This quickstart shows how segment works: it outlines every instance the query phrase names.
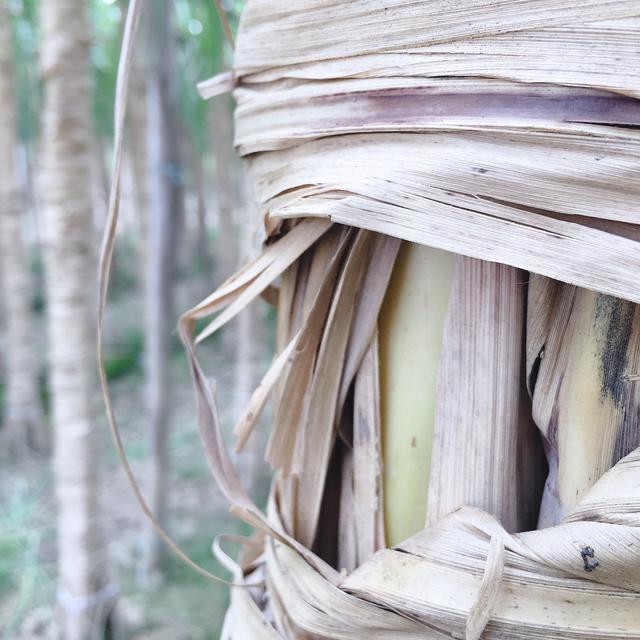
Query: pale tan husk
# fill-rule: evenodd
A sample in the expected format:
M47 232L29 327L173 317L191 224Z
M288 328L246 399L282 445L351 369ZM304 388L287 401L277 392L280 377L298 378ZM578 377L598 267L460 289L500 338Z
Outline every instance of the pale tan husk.
M529 400L517 390L528 386L537 426L543 430L556 400L543 389L563 389L561 360L564 348L557 324L571 311L533 275L528 287L529 308L523 309L527 272L639 304L640 300L640 153L638 86L640 63L640 3L636 0L569 2L550 0L386 1L250 0L240 23L234 75L202 84L203 94L235 87L238 149L245 155L268 242L261 255L180 320L197 391L201 432L212 471L236 514L266 534L263 556L235 567L235 582L265 580L258 594L235 585L225 631L226 638L640 638L640 451L627 435L613 466L571 506L557 526L518 533L532 515L514 512L514 501L530 480L511 458L498 470L485 459L466 465L473 454L484 456L491 440L501 454L513 456L520 446L513 427ZM392 549L384 549L380 439L377 319L399 245L396 238L461 254L461 269L489 284L458 304L480 335L456 333L499 372L492 380L462 379L466 394L440 394L434 443L443 462L451 455L457 492L434 488L437 519L426 514L429 526ZM210 383L196 360L195 345L228 321L279 278L278 354L236 429L242 444L250 435L269 392L275 392L276 416L267 454L276 471L268 514L262 514L247 496L224 446ZM439 371L441 381L480 374L471 353L458 353L444 331L448 369ZM637 409L633 386L639 372L622 368L629 412ZM341 504L340 537L335 536L329 504ZM196 340L192 336L195 320L218 314ZM342 574L325 561L329 547L335 549ZM635 362L636 334L629 340L630 366ZM364 429L355 438L347 426L360 421ZM611 423L625 424L613 409ZM521 334L526 313L526 351Z

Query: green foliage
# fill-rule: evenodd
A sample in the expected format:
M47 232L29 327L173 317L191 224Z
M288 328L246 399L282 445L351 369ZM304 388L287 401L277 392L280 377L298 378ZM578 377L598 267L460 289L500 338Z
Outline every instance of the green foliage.
M130 265L135 255L131 256L132 260L126 259L118 260L119 257L124 255L124 252L116 250L117 254L112 271L111 275L109 297L109 301L115 301L121 296L126 295L131 291L136 289L139 285L140 277Z
M129 330L125 336L125 339L116 346L109 347L109 354L105 362L105 369L108 380L113 381L135 373L140 373L142 368L142 358L144 347L144 337L141 330Z
M174 0L176 36L178 40L176 65L177 95L185 131L200 153L205 149L204 140L206 103L197 95L196 83L217 73L230 64L231 50L225 39L215 7L215 3L210 0ZM93 89L93 110L95 130L99 136L110 139L113 133L113 105L120 44L126 0L90 0L90 16L93 32L93 42L91 54ZM228 13L232 25L236 27L242 2L229 2ZM139 46L136 55L143 55Z
M226 49L224 36L215 7L215 3L210 0L175 0L176 22L178 37L177 76L178 82L177 91L185 131L200 154L205 150L206 113L207 105L199 96L196 90L196 83L216 74L224 68Z
M98 136L111 139L113 135L113 108L115 92L117 69L123 20L123 10L116 0L91 0L89 7L89 17L93 32L92 36L91 59L92 81L92 99L94 127Z
M213 0L174 0L176 29L178 41L176 66L177 92L185 131L199 152L205 149L205 125L206 103L197 95L196 84L229 67L233 53L225 38ZM110 141L113 134L113 109L118 61L127 0L90 0L88 7L92 31L90 59L91 67L93 124L97 135ZM39 0L8 0L13 22L14 34L17 113L20 139L26 143L35 142L38 136L42 94L38 65L39 35L37 10ZM243 0L228 0L223 3L233 29L236 29L243 4ZM141 55L140 46L136 55Z

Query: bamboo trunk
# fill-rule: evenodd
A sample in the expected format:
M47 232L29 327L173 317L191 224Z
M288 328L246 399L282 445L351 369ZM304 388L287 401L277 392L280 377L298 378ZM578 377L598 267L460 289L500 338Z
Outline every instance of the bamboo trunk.
M178 227L183 211L183 191L180 173L181 159L179 148L177 100L173 78L175 47L171 4L164 0L149 7L149 38L152 63L147 88L147 133L149 213L148 218L145 306L145 399L149 448L149 487L151 508L159 522L165 524L167 519L169 453L168 448L170 409L169 361L171 342L170 328L174 314L173 301L173 283L176 260ZM150 526L146 533L145 545L144 573L148 578L160 570L163 549L154 529Z
M8 7L4 5L0 8L0 267L1 291L6 320L6 385L6 409L4 421L9 451L19 452L29 447L44 453L49 446L50 438L41 412L32 331L31 305L32 291L31 275L29 271L23 225L25 217L26 201L18 186L18 176L15 158L17 147L16 133L17 124L14 89L14 67L11 23Z
M431 469L438 369L442 348L442 336L449 299L453 262L453 255L418 245L405 244L399 254L379 318L380 346L380 383L383 457L384 461L385 526L388 545L395 545L423 527L425 521Z
M640 311L634 303L563 284L532 274L528 316L529 331L528 348L534 419L544 435L549 471L542 501L538 526L542 528L558 524L582 499L588 491L606 471L640 444L640 392L637 381L640 370Z
M88 26L84 4L53 0L40 6L42 37L42 69L45 80L42 131L42 165L40 189L42 208L48 325L50 385L54 434L54 475L58 509L57 520L57 596L60 636L66 640L94 640L103 637L113 611L116 588L109 580L106 548L99 516L96 397L93 315L95 300L94 279L94 236L89 175L90 123Z

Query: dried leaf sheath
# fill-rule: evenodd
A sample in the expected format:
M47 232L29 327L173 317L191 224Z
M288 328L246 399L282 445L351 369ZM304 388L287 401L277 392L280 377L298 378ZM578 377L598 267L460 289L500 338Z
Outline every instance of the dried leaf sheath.
M620 611L615 630L599 618L599 638L617 637L616 630L622 630L623 637L640 638L633 616L638 599L621 588L640 589L640 572L633 570L633 561L616 559L603 546L614 532L600 528L615 526L618 543L632 559L637 552L632 541L640 539L634 526L599 524L607 516L597 509L597 501L591 503L588 522L581 522L578 510L570 528L544 531L512 537L486 516L466 511L419 535L401 546L407 552L398 556L382 552L366 563L344 582L343 588L367 600L373 600L428 623L434 638L441 637L436 628L446 632L454 632L464 626L467 612L473 605L473 595L461 599L461 585L465 585L472 593L479 588L484 556L488 558L489 545L484 546L484 535L504 537L507 546L505 586L494 591L497 599L490 602L489 625L485 633L486 637L545 637L547 633L556 633L557 637L576 638L584 635L585 627L579 622L587 607L601 606L612 594L619 598ZM275 562L281 562L284 557L295 560L295 553L278 546L279 559L271 555L269 588L273 603L288 603L280 606L281 629L288 629L288 637L306 637L311 630L325 638L348 638L357 629L368 628L370 612L363 618L358 616L361 599L342 602L343 611L335 610L330 602L335 593L328 583L317 580L318 575L309 567L307 576L292 590L290 570L279 580ZM608 571L588 577L602 580L615 586L604 593L587 581L567 582L567 575L582 575L581 540L588 540L594 544L603 563L607 563ZM552 583L555 590L565 589L564 616L570 616L572 627L557 627L562 612L548 603L559 601L544 599ZM400 631L402 618L388 617L387 621L395 630L384 633L407 633L408 629ZM515 617L504 612L514 600L521 611ZM584 603L572 601L570 595L578 589L584 591ZM628 462L628 473L638 473L638 456ZM425 536L437 535L438 544L418 542ZM481 265L487 270L497 269L512 272L511 268L497 265ZM453 598L454 608L441 607L445 597ZM295 561L297 580L307 571ZM536 612L536 602L547 608L545 617ZM615 504L617 492L607 493L609 504ZM461 548L469 557L461 564ZM561 550L563 560L559 566L556 559ZM405 591L417 579L420 585ZM626 515L629 522L635 522L633 514ZM421 637L431 637L421 628ZM628 566L629 570L619 571L619 566ZM446 535L438 535L441 525ZM288 496L280 494L280 503ZM378 570L382 582L376 582ZM531 584L524 591L521 584ZM301 605L313 601L313 606Z
M300 330L300 337L291 358L274 421L274 427L267 447L266 458L274 468L282 468L286 476L290 473L296 441L305 416L306 402L312 380L319 345L345 251L350 244L350 234L345 235L341 240L336 233L331 233L321 241L312 258L309 280L306 284L302 307L302 312L306 319Z
M385 547L384 517L383 468L381 445L380 391L379 370L379 340L376 334L369 347L356 376L354 393L353 462L354 503L357 555L357 565L362 564L376 551Z
M337 407L340 379L353 311L352 301L361 283L370 254L372 234L362 230L357 236L337 285L321 343L310 391L308 408L306 414L305 436L302 441L301 452L297 467L298 502L294 527L297 537L308 547L312 546L316 535L326 471L336 433Z
M426 524L430 525L462 505L478 507L495 516L508 531L520 531L535 527L543 466L542 453L531 417L531 409L524 382L524 339L527 274L511 267L458 256L455 261L452 289L446 321L439 370L432 465Z

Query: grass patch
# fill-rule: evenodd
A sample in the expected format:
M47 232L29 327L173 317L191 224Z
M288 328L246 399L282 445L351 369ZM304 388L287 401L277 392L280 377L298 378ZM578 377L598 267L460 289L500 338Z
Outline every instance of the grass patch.
M46 563L42 559L42 549L45 545L48 535L46 526L41 520L42 513L39 501L42 497L42 491L33 488L22 482L14 484L5 495L0 512L0 600L3 606L0 615L0 637L15 637L26 615L36 607L46 605L51 602L54 592L54 585Z

